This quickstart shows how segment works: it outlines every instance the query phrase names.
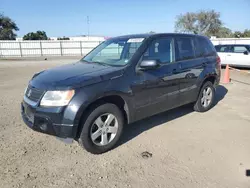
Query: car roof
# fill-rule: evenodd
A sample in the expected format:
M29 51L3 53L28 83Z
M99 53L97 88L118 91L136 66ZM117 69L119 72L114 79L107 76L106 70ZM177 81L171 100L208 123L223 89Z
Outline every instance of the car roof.
M208 37L204 36L195 34L191 34L177 33L151 33L153 34L149 33L145 33L147 34L136 34L126 35L115 37L112 39L117 38L147 38L151 37L156 38L154 37L170 36L181 36L186 37L184 36L195 37L197 36L206 38Z

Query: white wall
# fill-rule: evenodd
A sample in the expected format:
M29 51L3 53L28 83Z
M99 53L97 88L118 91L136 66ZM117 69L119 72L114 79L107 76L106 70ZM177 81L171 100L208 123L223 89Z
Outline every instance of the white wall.
M20 42L14 41L0 41L0 58L13 57L25 57L46 56L81 56L86 54L95 47L103 41L104 39L100 40L92 41L72 41L68 40L54 41L47 40L41 41L18 41Z
M212 38L211 40L214 45L223 44L249 44L250 46L250 38Z

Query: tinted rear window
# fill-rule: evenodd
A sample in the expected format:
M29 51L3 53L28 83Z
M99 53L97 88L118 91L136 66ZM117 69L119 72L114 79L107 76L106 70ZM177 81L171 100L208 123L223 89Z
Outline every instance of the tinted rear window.
M229 50L230 46L226 45L221 45L223 46L219 45L217 46L215 46L217 52L229 52Z
M248 51L247 46L241 46L243 45L239 46L233 46L232 51L232 52L237 53L242 53L246 51Z
M194 54L193 43L192 38L186 37L177 37L175 40L175 47L176 61L178 61L192 59L196 56Z
M206 56L204 57L211 56L212 56L216 54L216 51L212 43L207 39L202 37L198 37L197 36L195 45L196 53L196 57L201 57Z

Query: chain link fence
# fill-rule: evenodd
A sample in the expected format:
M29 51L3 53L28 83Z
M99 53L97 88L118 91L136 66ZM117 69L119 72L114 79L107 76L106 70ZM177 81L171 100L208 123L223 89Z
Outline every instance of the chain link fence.
M52 56L82 56L86 54L91 50L98 45L104 41L66 41L60 40L62 41L23 41L19 42L15 41L0 41L0 58L17 57L31 57Z

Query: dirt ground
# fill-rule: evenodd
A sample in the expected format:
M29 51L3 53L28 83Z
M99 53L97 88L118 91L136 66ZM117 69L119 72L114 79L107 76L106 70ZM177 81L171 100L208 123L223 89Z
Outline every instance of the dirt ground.
M90 187L119 187L123 188L130 187L141 187L146 188L159 187L170 188L199 187L224 188L229 187L250 188L250 177L246 177L246 170L250 169L250 75L232 71L231 75L233 80L231 84L221 85L217 88L216 103L215 107L206 113L197 113L187 106L170 111L127 126L120 143L115 149L102 155L93 155L85 151L75 142L71 145L65 144L54 137L34 132L23 123L20 116L20 102L22 101L23 93L28 81L35 72L64 63L74 62L75 60L69 58L59 60L55 59L44 61L29 61L5 60L0 61L0 188L7 188L11 187L24 188L57 187L61 188ZM142 158L141 153L147 151L153 155L148 158Z

